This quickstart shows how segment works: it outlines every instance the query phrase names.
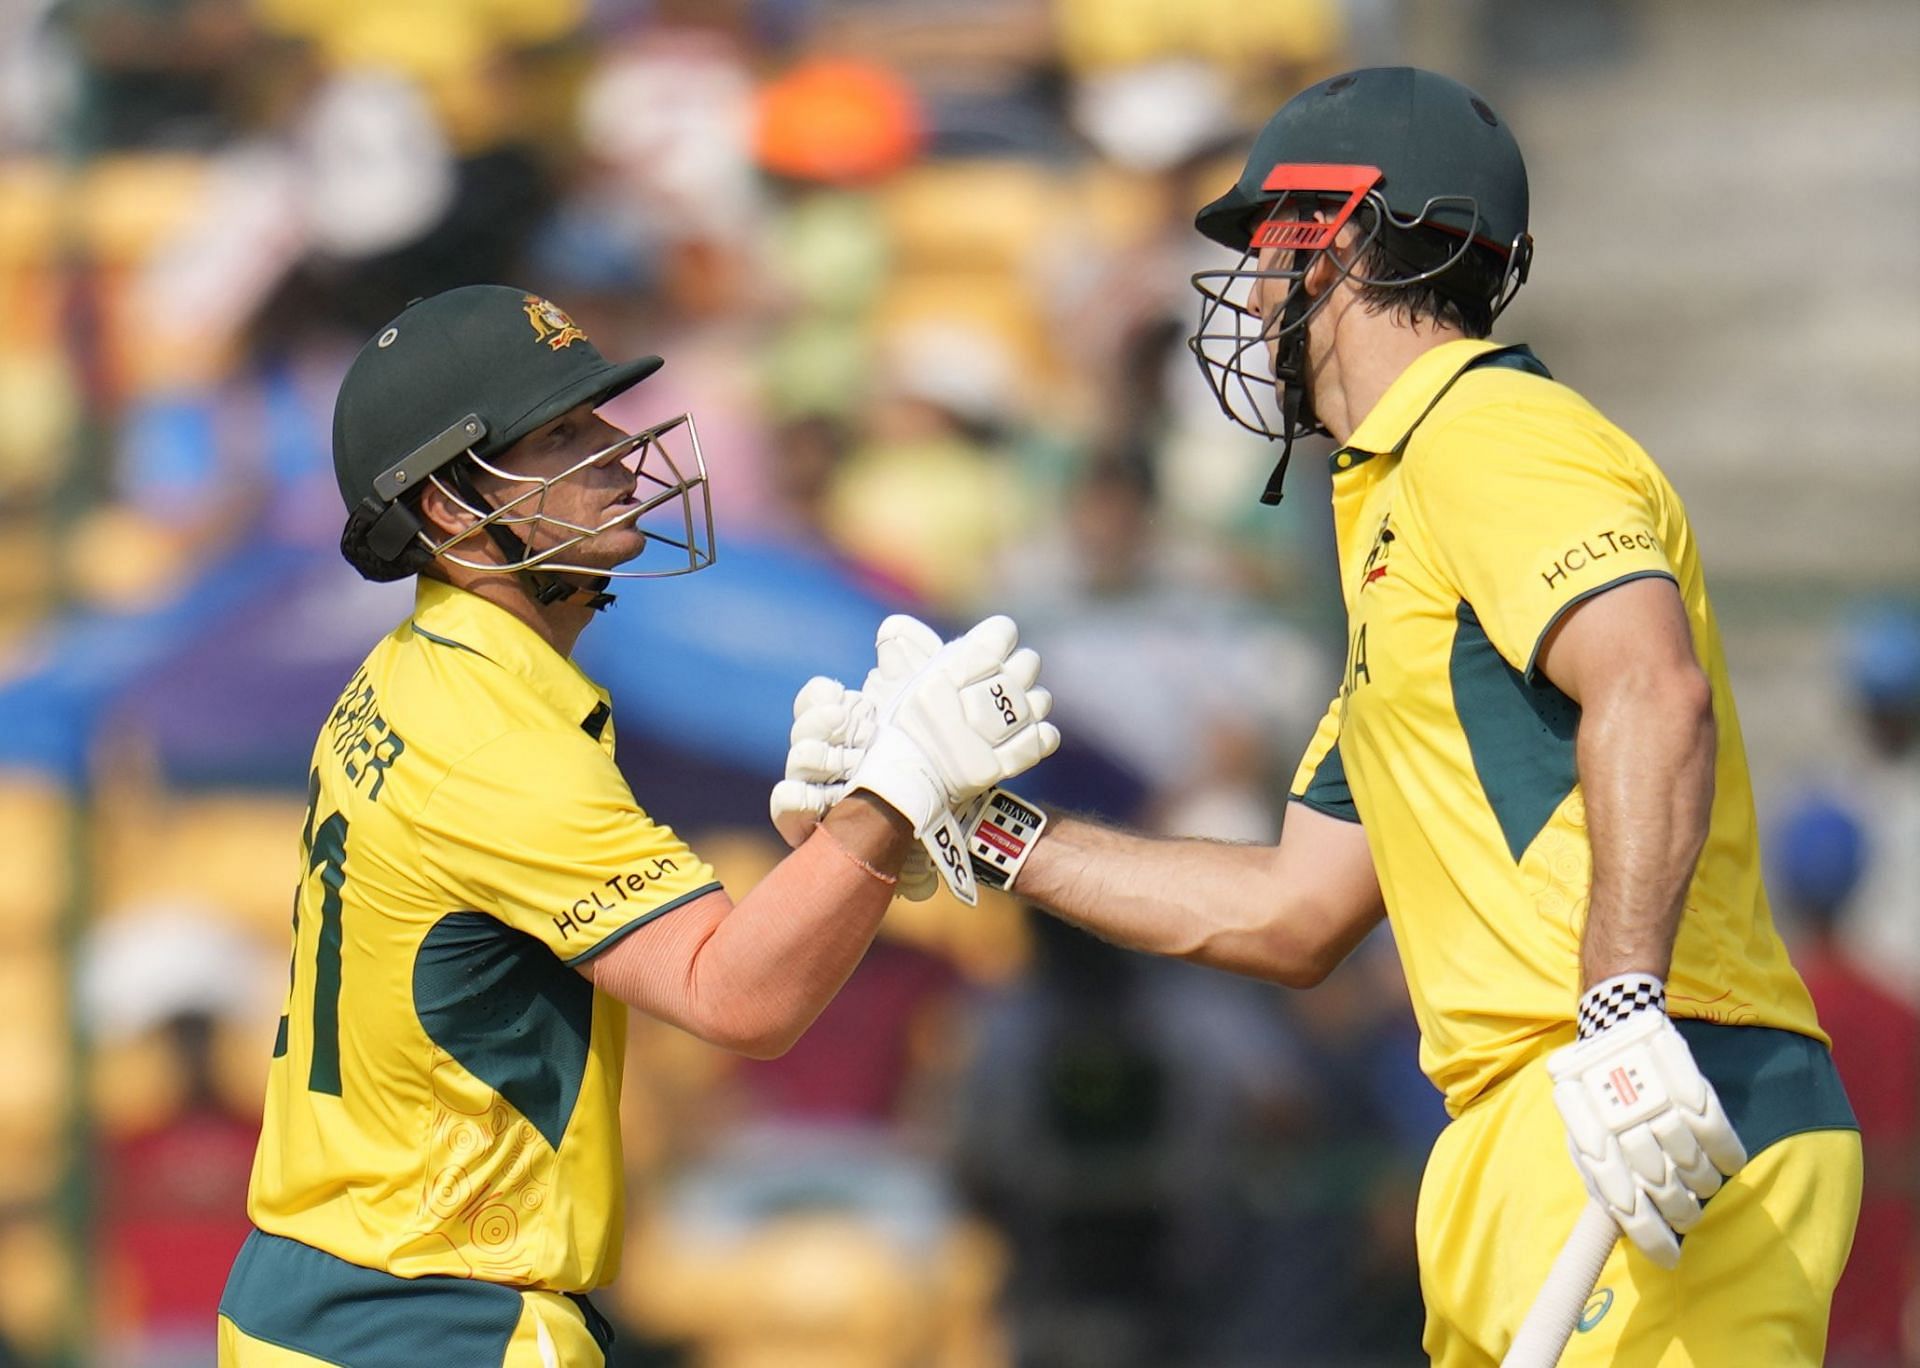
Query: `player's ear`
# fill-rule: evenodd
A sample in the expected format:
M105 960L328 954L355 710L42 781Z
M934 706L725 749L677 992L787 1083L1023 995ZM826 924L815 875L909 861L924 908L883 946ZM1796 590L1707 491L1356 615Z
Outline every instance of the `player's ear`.
M437 544L448 537L467 530L478 520L436 477L428 481L421 492L416 509L428 537Z
M1334 241L1327 249L1313 253L1303 278L1305 291L1310 298L1317 298L1336 286L1345 271L1351 265L1360 245L1360 233L1351 221L1339 229ZM1324 210L1315 213L1316 220L1324 222L1328 218Z

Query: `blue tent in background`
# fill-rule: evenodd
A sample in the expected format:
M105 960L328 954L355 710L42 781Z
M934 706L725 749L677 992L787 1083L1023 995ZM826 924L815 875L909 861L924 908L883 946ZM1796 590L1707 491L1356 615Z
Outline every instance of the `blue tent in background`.
M663 580L613 582L619 601L582 635L574 658L613 695L622 736L637 734L770 776L778 775L787 749L793 695L808 677L829 674L857 686L872 664L875 630L885 616L904 607L869 592L842 565L817 553L771 542L726 542L713 566L695 574Z
M0 768L42 774L76 789L86 782L94 745L117 706L147 688L155 671L188 657L225 622L258 611L296 571L308 553L266 545L228 558L207 569L187 590L161 606L137 611L84 610L48 624L29 642L0 681Z
M38 769L78 784L98 736L123 733L140 738L169 782L179 787L301 786L317 731L348 678L375 641L410 611L411 584L369 585L331 554L254 549L178 603L145 615L83 617L50 632L39 665L0 688L0 764ZM872 663L874 628L897 606L869 590L845 566L818 552L770 542L732 541L709 570L676 579L615 583L620 599L581 638L577 659L614 697L620 762L643 805L665 820L686 828L764 823L766 793L784 763L793 694L809 675L828 674L856 684ZM1142 793L1135 777L1074 740L1068 712L1064 750L1020 786L1037 797L1120 818L1133 817Z
M915 609L876 595L842 564L815 551L779 543L728 541L713 567L683 578L615 584L620 601L581 638L575 659L613 695L622 766L644 805L678 826L719 824L731 813L763 820L767 790L784 767L794 692L812 675L830 675L856 687L874 663L874 631L889 612ZM1106 756L1073 741L1069 708L1064 749L1019 785L1033 797L1124 820L1136 817L1145 794L1140 780ZM935 622L949 636L956 624Z

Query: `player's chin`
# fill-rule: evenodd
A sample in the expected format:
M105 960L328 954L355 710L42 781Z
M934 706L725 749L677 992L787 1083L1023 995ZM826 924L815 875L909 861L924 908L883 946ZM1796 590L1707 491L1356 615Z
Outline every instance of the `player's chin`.
M590 563L612 568L642 556L647 544L646 534L633 526L627 525L598 534L589 541L585 548L590 557Z

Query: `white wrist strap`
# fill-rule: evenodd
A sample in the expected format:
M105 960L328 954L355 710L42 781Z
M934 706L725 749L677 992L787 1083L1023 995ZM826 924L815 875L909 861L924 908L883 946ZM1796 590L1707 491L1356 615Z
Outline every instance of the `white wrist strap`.
M1008 790L995 787L982 796L966 825L967 847L978 882L989 887L1009 890L1048 820L1046 814Z

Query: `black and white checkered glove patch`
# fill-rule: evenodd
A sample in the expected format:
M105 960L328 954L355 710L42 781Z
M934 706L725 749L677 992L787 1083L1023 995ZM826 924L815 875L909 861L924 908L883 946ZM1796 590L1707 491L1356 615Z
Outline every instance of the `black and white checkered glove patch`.
M1638 973L1617 976L1592 987L1582 996L1577 1009L1578 1037L1583 1040L1619 1023L1634 1013L1650 1010L1665 1012L1666 1002L1662 980L1653 976Z

